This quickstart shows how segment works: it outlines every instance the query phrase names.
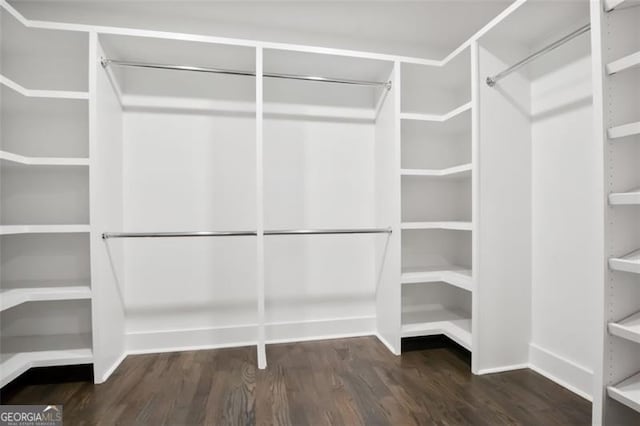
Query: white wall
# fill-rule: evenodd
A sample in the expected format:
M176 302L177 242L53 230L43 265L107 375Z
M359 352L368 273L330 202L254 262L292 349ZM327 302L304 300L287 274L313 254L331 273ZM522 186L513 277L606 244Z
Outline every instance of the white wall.
M598 144L593 143L592 116L591 60L588 49L588 37L563 47L563 51L548 55L538 66L547 69L535 70L531 86L532 154L532 321L531 362L584 395L591 393L596 347L593 342L597 327L596 298L602 277L598 237L602 225L599 212L600 194L592 189L598 187L601 177L596 172L600 156Z

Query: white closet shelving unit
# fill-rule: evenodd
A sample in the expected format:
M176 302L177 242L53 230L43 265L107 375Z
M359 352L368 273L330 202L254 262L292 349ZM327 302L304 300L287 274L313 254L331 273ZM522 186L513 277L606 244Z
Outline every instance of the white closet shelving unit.
M637 188L640 184L640 76L638 66L640 59L640 4L636 1L612 1L603 2L593 7L594 43L598 46L595 72L601 82L596 89L596 100L599 113L597 129L602 138L602 147L604 160L605 252L608 267L603 281L602 356L602 367L596 379L596 397L594 401L594 424L637 424L640 420L640 223L640 196Z
M0 270L0 387L32 367L92 363L91 312L92 295L89 265L89 212L88 89L87 72L89 35L85 33L27 28L21 18L1 8L0 117Z
M472 346L471 320L474 283L472 269L472 235L473 229L472 210L473 152L472 133L471 49L466 47L442 66L437 67L403 64L401 75L402 86L400 119L401 135L401 160L402 298L402 337L410 337L443 334L469 350Z

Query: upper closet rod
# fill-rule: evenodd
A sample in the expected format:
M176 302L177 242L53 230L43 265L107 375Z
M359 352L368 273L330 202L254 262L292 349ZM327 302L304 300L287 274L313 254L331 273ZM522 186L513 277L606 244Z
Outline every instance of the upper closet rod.
M257 236L257 231L197 231L193 232L158 232L136 233L102 233L102 239L119 238L155 238L178 237L207 237L230 236ZM350 228L348 229L305 229L283 230L265 230L263 235L306 235L339 234L360 234L383 233L392 233L392 228Z
M590 30L590 24L587 24L549 45L527 57L501 72L491 77L487 77L486 82L489 87L494 87L498 81L532 61L562 45L576 37Z
M112 59L102 58L101 63L104 68L110 65L129 67L187 71L244 76L256 76L256 72L250 71L202 67L179 65L149 63L125 61ZM263 77L270 78L289 79L353 85L383 87L391 89L391 81L373 81L329 78L317 76L299 75L276 73L264 73Z

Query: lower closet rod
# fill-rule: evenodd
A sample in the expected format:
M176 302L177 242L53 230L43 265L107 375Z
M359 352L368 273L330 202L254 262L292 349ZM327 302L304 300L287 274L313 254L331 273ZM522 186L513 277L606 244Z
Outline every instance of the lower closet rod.
M102 239L119 238L153 238L176 237L208 237L231 236L257 236L257 231L198 231L194 232L151 232L145 233L141 232L135 233L102 233ZM350 228L346 229L304 229L282 230L265 230L263 235L316 235L339 234L355 234L392 233L392 228Z

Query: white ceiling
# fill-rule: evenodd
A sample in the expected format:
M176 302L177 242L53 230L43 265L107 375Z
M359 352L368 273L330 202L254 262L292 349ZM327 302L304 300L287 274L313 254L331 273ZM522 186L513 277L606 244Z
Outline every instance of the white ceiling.
M281 1L237 1L99 0L68 1L42 0L9 0L12 4L28 18L68 22L131 27L203 34L369 51L440 59L458 46L510 4L513 0L436 0L404 1L400 0L376 1L355 0L347 1L313 1L309 0Z

